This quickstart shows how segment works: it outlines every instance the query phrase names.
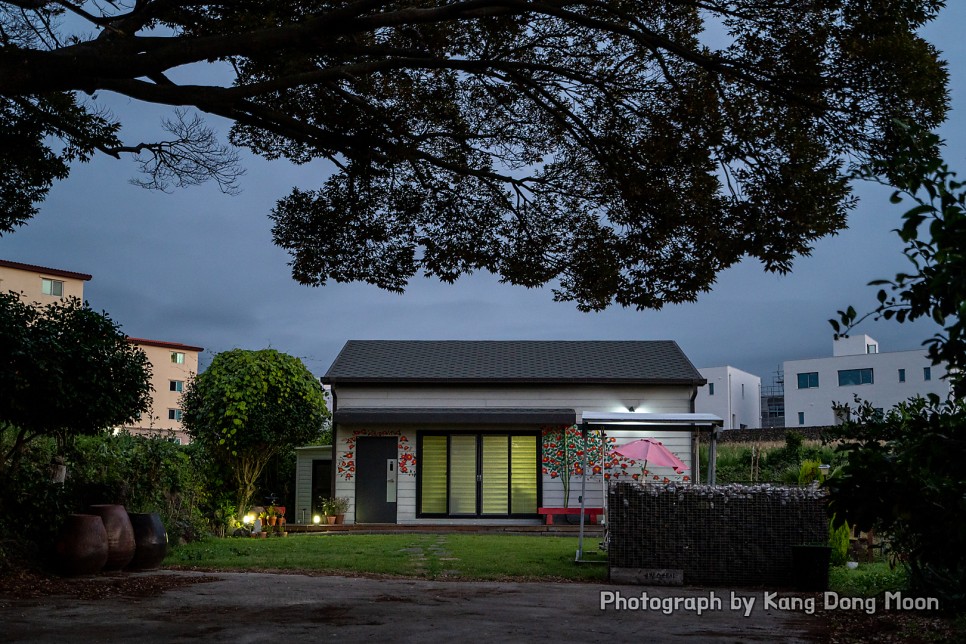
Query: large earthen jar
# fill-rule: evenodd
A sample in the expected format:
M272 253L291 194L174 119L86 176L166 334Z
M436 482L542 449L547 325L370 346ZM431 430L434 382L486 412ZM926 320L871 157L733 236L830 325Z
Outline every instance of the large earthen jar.
M158 513L128 513L133 528L136 547L134 556L128 565L128 569L149 569L158 567L166 556L168 540L164 526Z
M63 573L69 575L85 575L97 573L104 567L109 555L108 536L101 517L94 514L71 514L67 518L62 531L55 544L55 551L59 566Z
M133 528L126 509L121 505L92 505L89 512L100 516L103 521L107 536L109 552L107 561L104 566L105 571L121 570L131 561L135 553L136 546L134 536Z

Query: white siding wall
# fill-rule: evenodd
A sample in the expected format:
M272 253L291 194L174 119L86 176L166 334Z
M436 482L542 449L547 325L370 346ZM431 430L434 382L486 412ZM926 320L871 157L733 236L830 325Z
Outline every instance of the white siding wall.
M944 365L933 366L923 350L851 355L784 362L785 392L785 427L831 425L836 423L832 408L832 402L854 404L854 395L870 402L875 407L887 410L896 404L913 396L934 393L944 398L949 394L949 382L941 378L946 374ZM838 386L838 371L843 370L873 368L873 384ZM799 373L818 373L818 387L798 389L798 377ZM928 366L931 371L931 379L925 382L923 370ZM905 382L899 382L899 369L905 369ZM804 413L804 422L799 422L799 413Z
M510 387L488 386L435 388L429 387L399 387L385 388L365 386L344 386L337 386L338 408L343 410L353 408L412 407L443 408L574 408L580 414L583 410L602 411L627 411L629 406L640 412L690 413L690 387L586 386L566 385L556 386Z
M357 408L571 408L577 410L579 423L583 411L627 411L630 406L640 412L663 413L691 413L691 388L687 386L582 386L574 385L519 387L484 386L462 387L389 387L336 385L338 410ZM416 519L416 476L400 473L397 488L397 523L468 523L464 520ZM689 432L621 432L610 432L620 444L637 437L652 437L660 440L693 469L692 456L692 438ZM549 507L563 506L563 485L560 479L543 475L543 504ZM355 523L355 476L349 481L337 473L335 495L350 498L350 507L345 518L347 523ZM335 469L349 451L347 441L358 428L340 424L333 465ZM587 486L587 505L601 506L602 501L601 476L589 476ZM482 430L503 431L526 430L533 431L536 427L461 427L453 430L477 431ZM415 454L417 427L407 427L393 433L406 436L411 451ZM581 478L574 475L571 479L570 506L577 506ZM367 431L383 435L394 430L389 427L367 427ZM674 474L669 468L654 468L655 473ZM506 523L521 523L521 520L507 520Z
M709 383L698 388L698 393L695 403L695 411L702 413L712 413L724 419L724 429L738 429L742 427L756 428L761 426L761 398L760 393L761 381L760 377L729 366L710 368L700 368L699 372ZM714 387L714 395L710 393L712 383Z
M313 518L311 513L313 505L311 496L312 486L312 472L313 460L322 460L331 459L332 448L328 446L297 448L295 508L287 508L287 521L293 523L303 523L303 508L305 512L305 523L311 523Z

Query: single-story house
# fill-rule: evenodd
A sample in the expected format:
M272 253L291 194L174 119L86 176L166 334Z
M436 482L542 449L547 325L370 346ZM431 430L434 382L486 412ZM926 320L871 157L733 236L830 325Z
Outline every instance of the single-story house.
M438 524L452 523L525 524L540 522L539 508L577 507L582 487L586 506L602 506L605 481L617 479L697 479L698 429L692 422L696 392L706 382L674 341L348 341L321 381L331 387L333 416L332 495L351 499L345 523ZM612 456L609 449L641 436L659 440L690 467L680 472ZM584 414L598 418L646 418L648 423L608 426L607 431L580 432Z

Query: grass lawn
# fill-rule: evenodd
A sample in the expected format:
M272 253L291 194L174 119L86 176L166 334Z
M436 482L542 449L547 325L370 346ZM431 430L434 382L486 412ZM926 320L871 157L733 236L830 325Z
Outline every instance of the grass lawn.
M605 581L607 577L606 565L574 563L577 538L535 536L446 534L301 534L279 539L214 538L174 548L163 564L167 567L219 570L301 570L313 572L407 576L429 579L454 578L477 580L515 579L524 580ZM834 566L830 572L830 589L844 596L869 597L904 588L905 574L901 568L892 570L885 562L862 564L855 570ZM598 549L599 539L585 539L585 558L606 562L606 557Z
M309 534L267 539L215 538L180 546L170 553L163 564L167 567L219 570L297 570L353 574L375 574L417 577L429 579L450 578L481 580L509 579L524 580L604 581L608 571L605 565L574 563L577 538L534 536L443 534ZM585 558L605 560L598 552L599 539L584 539Z
M887 562L875 562L873 563L860 563L857 569L851 570L843 566L832 567L829 576L829 588L840 595L852 597L874 597L883 593L897 591L905 589L906 581L906 571L901 567L891 568Z

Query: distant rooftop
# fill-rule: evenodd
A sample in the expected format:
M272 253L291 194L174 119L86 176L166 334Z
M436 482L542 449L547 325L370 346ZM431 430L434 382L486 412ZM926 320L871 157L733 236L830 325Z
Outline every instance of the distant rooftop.
M373 341L349 340L322 379L325 384L364 383L449 383L472 384L513 382L523 384L580 383L605 384L678 384L701 385L705 380L674 341Z
M4 267L59 277L89 281L92 279L92 275L88 274L52 268L0 259L0 267Z
M153 340L141 338L128 337L127 341L132 344L151 346L176 350L187 351L201 352L205 349L201 347L191 346L173 342Z

